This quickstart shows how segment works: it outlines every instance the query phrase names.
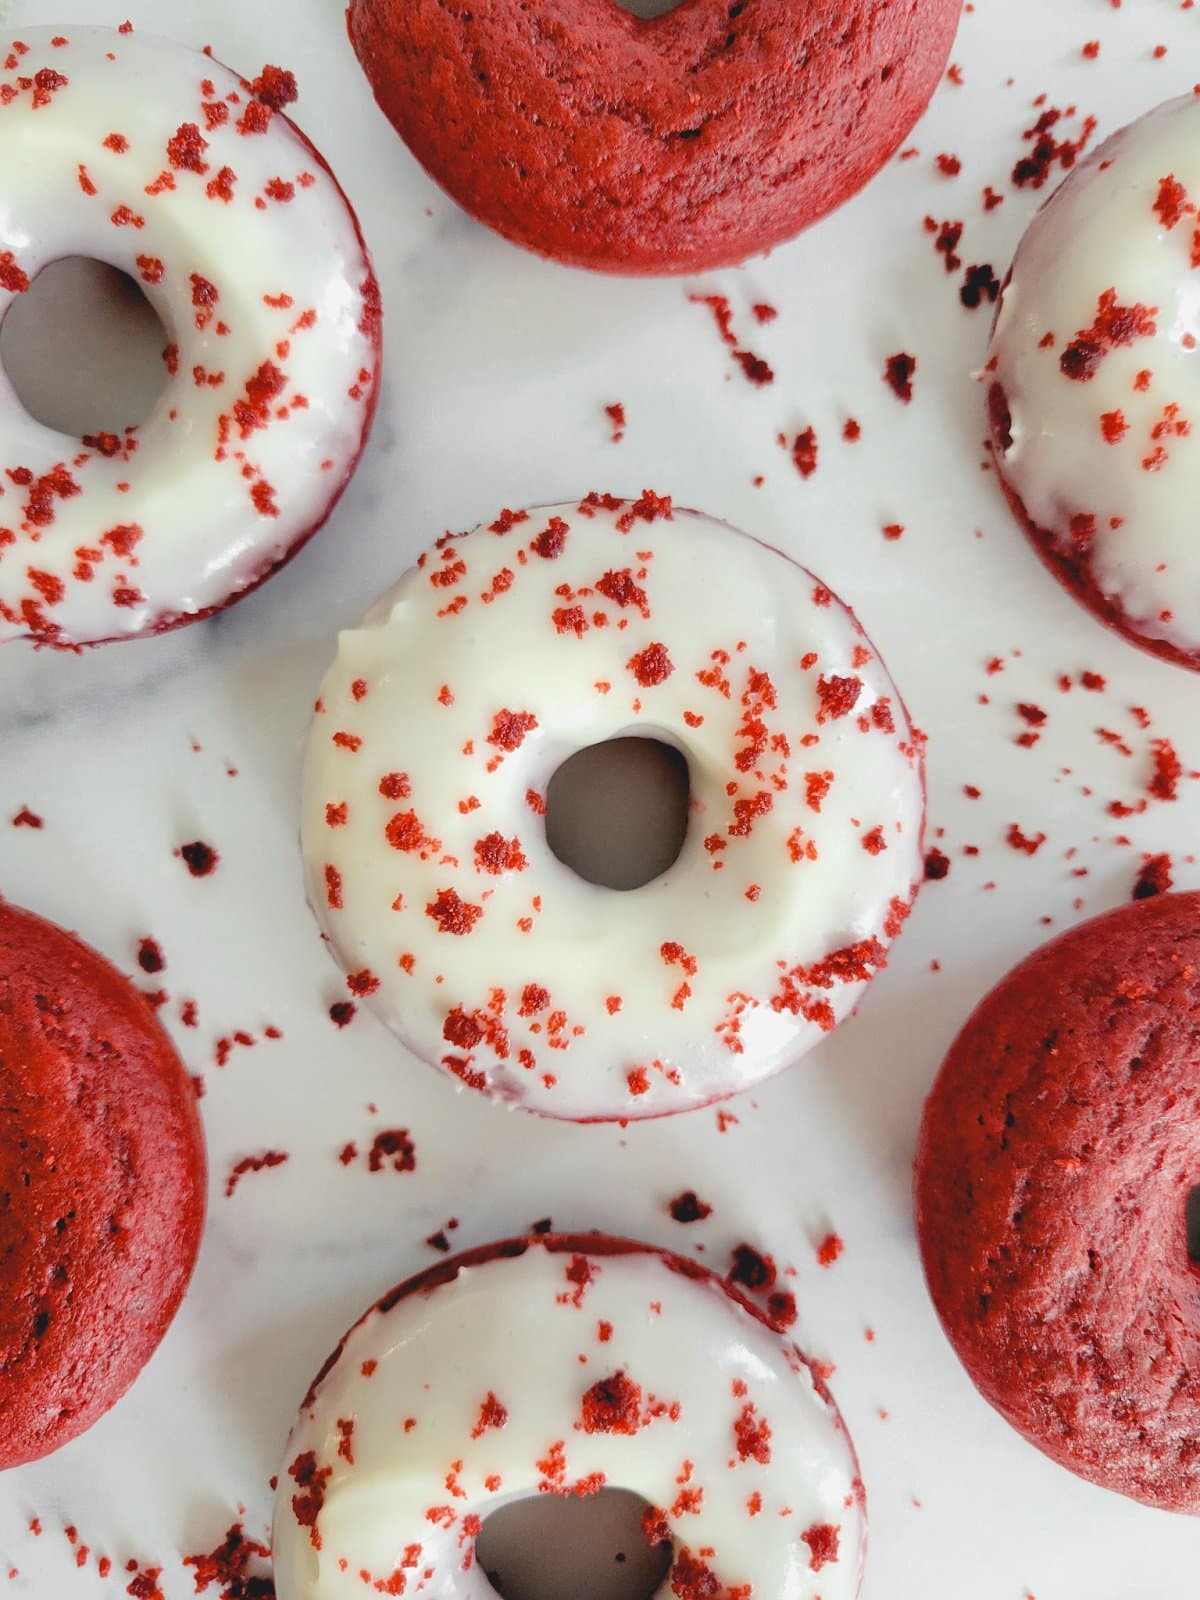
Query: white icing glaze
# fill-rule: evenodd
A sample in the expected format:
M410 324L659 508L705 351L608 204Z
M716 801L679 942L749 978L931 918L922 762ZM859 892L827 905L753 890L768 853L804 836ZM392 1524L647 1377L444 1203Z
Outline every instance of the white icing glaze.
M1200 651L1200 546L1194 528L1200 492L1200 197L1200 97L1190 95L1163 105L1113 136L1074 171L1033 221L1021 242L999 307L985 381L1002 385L1011 413L1012 446L1001 452L1001 470L1035 525L1047 531L1066 560L1084 571L1134 632L1186 654ZM1113 291L1117 311L1106 317L1103 297Z
M795 1059L851 1012L905 914L921 872L922 760L899 695L851 614L802 568L760 543L648 494L638 503L548 507L442 543L377 606L360 629L343 634L319 701L306 759L302 834L312 903L349 980L412 1049L468 1084L550 1116L603 1120L676 1112L736 1092ZM635 891L619 893L585 882L551 855L539 809L551 775L573 751L627 733L665 739L686 753L691 773L691 822L680 858L664 875Z
M16 294L55 258L79 254L106 261L141 283L178 353L168 359L169 381L155 412L133 433L80 443L31 419L0 370L0 640L28 634L54 643L77 644L134 636L215 608L267 575L325 518L360 454L376 394L379 347L378 297L356 220L332 175L289 119L255 100L244 80L206 56L165 40L97 28L25 28L0 46L0 320Z
M426 1595L431 1600L485 1600L494 1593L472 1558L481 1519L508 1501L538 1493L583 1494L606 1486L634 1491L665 1515L674 1547L674 1569L659 1592L664 1596L722 1595L727 1600L852 1600L859 1586L866 1523L852 1444L797 1348L751 1315L713 1277L688 1278L643 1246L621 1256L588 1255L589 1240L534 1241L523 1255L466 1266L435 1288L410 1285L365 1314L306 1401L289 1443L276 1504L272 1562L280 1600L345 1600L371 1593ZM707 1587L695 1559L719 1581Z

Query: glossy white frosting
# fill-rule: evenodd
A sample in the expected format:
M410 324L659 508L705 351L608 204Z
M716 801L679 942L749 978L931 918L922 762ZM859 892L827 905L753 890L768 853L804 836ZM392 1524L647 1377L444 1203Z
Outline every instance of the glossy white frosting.
M272 570L325 518L359 456L376 394L379 326L377 293L355 219L335 180L288 118L255 101L246 81L207 56L162 39L95 27L27 28L0 38L0 316L45 264L79 254L108 262L140 282L174 345L165 392L150 417L132 433L85 442L49 430L28 415L0 369L0 640L27 635L66 645L129 637L219 606Z
M851 614L801 566L723 525L647 495L640 502L540 508L509 527L507 516L432 551L356 630L345 633L319 697L304 776L303 839L311 902L355 993L368 1001L413 1050L468 1084L550 1116L607 1120L680 1111L738 1091L798 1057L852 1010L905 914L922 871L923 784L921 754L894 686ZM552 773L576 750L628 733L669 741L688 757L692 808L683 852L666 873L638 890L620 893L585 882L551 855L539 809Z
M849 1438L795 1346L753 1317L713 1279L685 1277L651 1249L621 1256L584 1255L588 1241L532 1241L524 1254L463 1267L436 1287L409 1286L365 1314L308 1397L289 1441L276 1504L272 1559L279 1600L347 1600L367 1594L422 1594L432 1600L485 1600L494 1593L473 1560L475 1535L487 1514L515 1498L547 1492L580 1494L606 1487L630 1489L666 1515L676 1563L660 1594L770 1600L851 1600L859 1588L865 1527L862 1491ZM693 1560L717 1580L708 1587Z
M1186 654L1200 650L1200 543L1196 536L1196 506L1200 499L1200 201L1200 97L1191 94L1161 106L1113 136L1076 169L1034 219L1019 246L999 307L985 382L1001 384L1011 412L1012 446L1000 452L1000 468L1034 524L1052 534L1057 550L1085 571L1135 632Z

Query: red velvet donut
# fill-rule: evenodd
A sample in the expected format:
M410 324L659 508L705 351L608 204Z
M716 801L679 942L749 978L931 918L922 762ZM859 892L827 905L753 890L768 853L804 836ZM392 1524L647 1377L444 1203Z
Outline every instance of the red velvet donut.
M492 0L469 8L452 0L349 0L350 37L382 108L419 161L464 209L508 238L558 260L601 270L631 273L691 272L737 263L794 235L860 189L901 143L927 105L945 66L961 9L957 0L690 0L655 20L639 19L613 0Z
M944 1328L975 1385L1012 1425L1054 1460L1095 1483L1165 1509L1200 1513L1200 1272L1189 1260L1185 1214L1189 1192L1200 1180L1200 893L1144 900L1090 921L1042 947L1009 973L979 1007L951 1048L926 1106L916 1162L916 1216L926 1274Z
M77 939L29 912L0 904L0 1470L53 1452L92 1425L128 1389L161 1340L185 1292L199 1244L205 1207L205 1155L193 1091L172 1044L142 997L107 961Z

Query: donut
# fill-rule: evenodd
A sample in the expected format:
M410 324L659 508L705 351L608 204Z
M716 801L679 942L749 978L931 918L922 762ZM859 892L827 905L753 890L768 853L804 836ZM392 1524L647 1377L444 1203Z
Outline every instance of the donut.
M1200 551L1195 542L1193 508L1200 490L1200 303L1194 290L1200 251L1200 99L1191 94L1167 103L1115 134L1074 171L1027 228L999 302L986 369L992 442L1000 477L1013 510L1048 568L1097 618L1155 655L1200 669Z
M366 1592L452 1594L475 1599L492 1593L474 1560L475 1539L489 1511L518 1498L537 1495L588 1496L618 1486L647 1501L641 1525L648 1541L671 1544L671 1574L659 1593L685 1600L779 1595L800 1600L853 1600L860 1583L865 1531L864 1495L852 1445L829 1393L801 1354L753 1305L697 1263L632 1242L593 1235L545 1235L491 1245L440 1263L382 1297L346 1335L309 1390L288 1445L276 1503L272 1554L279 1600L349 1600Z
M960 0L825 0L819 7L790 0L689 0L657 19L640 19L614 0L499 0L469 8L443 0L349 0L350 38L380 106L420 164L471 215L520 245L569 264L622 273L686 273L739 262L791 237L857 192L895 151L924 110L947 62L960 11Z
M310 900L354 997L364 998L413 1051L468 1087L552 1117L610 1121L676 1112L734 1094L799 1057L853 1011L905 918L922 873L922 746L884 665L848 609L806 570L759 542L646 490L636 501L592 493L578 503L510 512L430 551L340 644L318 700L305 761L301 826ZM548 783L560 764L579 750L630 734L673 745L689 763L688 829L676 864L642 888L620 893L583 880L549 851L544 818Z
M208 615L266 580L323 523L348 481L366 440L376 399L380 351L380 299L356 219L327 165L282 111L297 95L293 75L271 66L250 83L207 56L162 39L93 27L46 28L0 37L0 320L48 263L70 254L94 257L122 270L141 287L166 329L166 388L151 415L138 427L72 439L33 420L0 370L0 639L30 637L46 645L79 646L156 632Z
M42 1457L84 1432L124 1394L160 1343L185 1293L199 1245L205 1209L206 1167L203 1140L192 1086L169 1039L144 999L106 960L68 933L27 911L0 901L0 1417L0 1471Z
M1200 1513L1200 1297L1187 1243L1186 1200L1200 1173L1200 1080L1196 1068L1200 1015L1200 893L1146 899L1085 923L1042 947L1009 973L984 1000L951 1047L925 1108L915 1169L917 1222L927 1281L945 1331L981 1394L1035 1446L1078 1475L1137 1500L1170 1510Z

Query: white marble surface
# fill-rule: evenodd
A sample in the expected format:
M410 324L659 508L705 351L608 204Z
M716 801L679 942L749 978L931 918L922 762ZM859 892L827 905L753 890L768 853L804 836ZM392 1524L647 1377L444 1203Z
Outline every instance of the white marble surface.
M970 377L986 343L987 311L963 311L921 218L964 218L963 264L990 260L1000 274L1039 196L1008 182L1038 95L1096 114L1102 135L1200 76L1200 15L1171 0L976 0L954 49L964 86L944 85L913 140L920 156L893 164L844 211L767 261L695 283L600 280L533 260L479 230L427 183L373 108L344 37L337 0L134 0L131 20L201 44L248 72L272 59L300 75L299 117L357 202L384 286L387 392L362 471L325 532L269 587L223 617L173 636L70 658L9 646L0 653L0 884L5 894L75 928L127 969L144 934L162 943L167 1020L192 1070L203 1074L212 1167L211 1221L192 1293L161 1351L117 1411L56 1457L0 1481L0 1591L50 1597L122 1593L128 1578L99 1578L96 1555L161 1563L168 1600L193 1591L180 1553L212 1548L243 1504L250 1532L263 1534L287 1425L312 1371L362 1304L434 1255L423 1239L455 1216L464 1245L519 1229L538 1217L629 1232L725 1263L729 1246L746 1237L794 1267L803 1342L839 1367L832 1383L861 1451L873 1525L865 1599L1176 1600L1198 1554L1194 1523L1136 1507L1075 1480L1028 1448L975 1395L939 1331L921 1283L910 1218L909 1163L920 1103L949 1037L990 982L1054 926L1129 898L1141 851L1172 851L1179 886L1193 887L1196 787L1121 824L1104 807L1142 792L1154 735L1173 738L1186 767L1200 763L1199 682L1109 637L1054 586L1024 546L981 459L981 393ZM859 610L930 738L931 836L954 860L949 879L931 885L860 1015L799 1069L726 1109L739 1119L720 1134L714 1111L628 1129L551 1126L456 1094L364 1014L339 1033L325 1014L340 985L304 905L296 840L298 743L337 628L353 620L431 538L501 507L648 484L750 529L813 566ZM772 387L749 387L688 290L728 294L743 336L776 368ZM406 1175L338 1164L341 1145L393 1126L411 1129L419 1165ZM885 356L903 348L919 356L915 404L902 409L878 376ZM815 425L820 469L803 481L775 437ZM709 1223L680 1228L663 1203L690 1186L716 1207ZM198 837L222 852L215 875L195 881L172 851ZM232 1162L271 1147L291 1158L223 1193ZM1017 747L1019 700L1049 712L1036 748ZM818 1269L813 1245L833 1225L847 1245L836 1266ZM1032 858L1004 844L1012 822L1049 837ZM240 1028L260 1041L215 1066L216 1041ZM62 21L44 0L16 0L15 23ZM1104 694L1055 688L1060 673L1105 675ZM603 406L620 399L629 415L625 441L613 445ZM72 21L119 21L95 0L72 0ZM7 826L24 804L45 818L42 830ZM987 182L1007 198L985 218L979 198ZM748 308L766 299L779 319L758 328ZM937 173L939 150L962 159L957 179ZM845 415L861 420L862 442L841 442ZM198 1028L179 1025L183 999L198 1001ZM1121 733L1131 756L1097 737L1098 726ZM90 1550L77 1570L66 1523ZM1139 731L1129 706L1148 707L1154 728Z

